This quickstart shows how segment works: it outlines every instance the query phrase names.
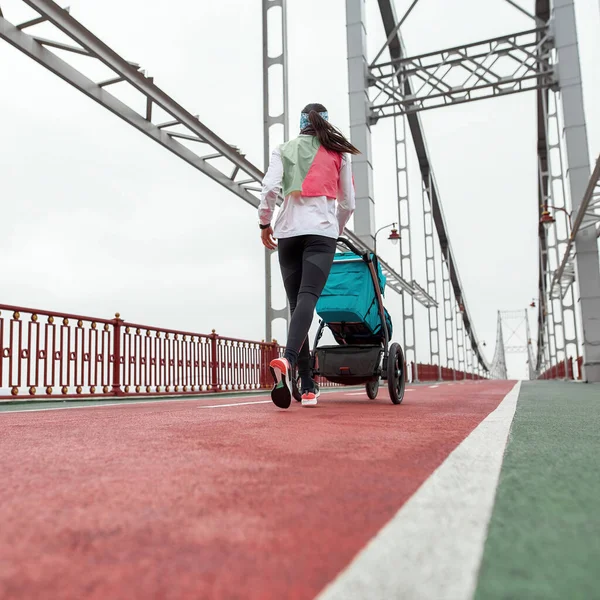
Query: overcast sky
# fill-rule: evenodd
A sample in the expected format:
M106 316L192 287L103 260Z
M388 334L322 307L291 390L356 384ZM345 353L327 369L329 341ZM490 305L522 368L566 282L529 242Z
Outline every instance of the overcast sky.
M2 117L0 216L0 302L107 318L119 311L125 320L152 325L256 339L264 338L264 266L255 210L13 48L0 41L0 113ZM450 236L474 324L491 362L495 339L497 310L523 310L537 294L537 209L535 92L421 113ZM251 161L262 167L262 73L260 0L220 0L216 2L133 0L72 0L70 13L123 57L141 64L163 89L229 143L239 146ZM344 0L288 0L291 132L296 134L299 110L310 101L327 105L332 123L349 132ZM410 55L529 29L532 22L503 0L420 0L402 31ZM578 0L577 11L590 151L593 161L600 149L600 102L600 21L598 0ZM392 121L382 121L373 128L373 149L377 227L397 219ZM368 47L372 58L385 40L376 0L367 0ZM426 310L417 306L418 360L429 361ZM5 18L15 24L33 15L19 0L0 0ZM425 285L422 233L418 228L413 236L415 279ZM413 149L409 158L413 211L422 203ZM399 335L401 328L400 302L391 291L386 301ZM399 267L398 249L382 240L379 253L393 266ZM510 360L512 376L525 375L525 355ZM92 75L88 58L68 59ZM408 7L410 0L396 0L398 15ZM35 33L49 38L51 29L42 25ZM283 304L282 286L276 286L275 301ZM521 5L533 12L534 0L521 0ZM281 324L274 331L280 342L285 336ZM532 327L537 313L530 311Z

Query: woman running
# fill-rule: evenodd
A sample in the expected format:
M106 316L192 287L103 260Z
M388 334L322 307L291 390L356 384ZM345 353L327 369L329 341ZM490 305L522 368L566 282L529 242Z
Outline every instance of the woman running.
M349 154L359 154L358 150L335 128L328 122L328 112L322 104L309 104L302 111L300 121L300 136L276 148L271 155L269 167L263 181L259 215L262 243L270 250L278 249L280 267L291 314L287 343L283 357L271 361L270 366L275 382L271 395L273 401L279 408L288 408L291 404L293 377L297 366L301 382L302 406L313 406L317 404L318 393L311 375L308 335L317 301L321 294L331 269L337 240L355 209L355 199ZM283 188L284 201L273 228L271 222L278 195Z

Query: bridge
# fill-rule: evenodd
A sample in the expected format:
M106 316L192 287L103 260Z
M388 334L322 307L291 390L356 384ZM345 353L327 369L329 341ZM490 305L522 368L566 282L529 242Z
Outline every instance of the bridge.
M0 303L0 407L2 466L8 484L0 495L11 524L0 537L0 554L14 550L0 578L0 597L51 597L354 598L465 598L526 597L532 588L541 598L595 597L597 552L594 501L600 365L600 145L590 101L600 89L586 69L594 60L579 32L597 39L598 9L568 0L497 1L486 19L475 1L455 9L434 0L354 0L323 6L284 0L172 8L172 16L153 5L63 8L51 0L0 0L3 108L6 119L2 167L6 244ZM363 250L377 250L387 281L386 303L405 353L409 382L402 406L321 380L323 399L318 411L282 418L270 405L268 362L283 350L288 312L273 252L260 250L255 218L261 183L272 147L295 135L298 109L309 101L322 101L362 153L352 160L358 207L345 235ZM555 485L567 480L577 508ZM556 547L569 548L565 567Z

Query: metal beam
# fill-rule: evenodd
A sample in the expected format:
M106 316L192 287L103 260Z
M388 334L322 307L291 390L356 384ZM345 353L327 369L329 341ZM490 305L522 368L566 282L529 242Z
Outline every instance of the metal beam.
M455 366L454 347L454 315L452 303L452 293L450 281L450 276L446 260L442 260L442 292L444 312L444 326L446 345L446 367L450 368L454 370Z
M506 3L507 2L519 11L534 20L538 25L542 25L546 21L543 21L536 16L530 13L517 4L514 0L506 0Z
M407 81L414 84L416 92L400 98L389 90L393 86L387 85L377 97L384 95L385 102L377 104L374 99L372 109L374 119L420 111L552 86L556 82L550 59L552 46L547 26L407 58L399 58L370 67L371 83L381 88L396 80L401 90ZM455 84L460 77L463 83Z
M354 228L357 234L369 248L374 246L375 224L375 203L373 187L373 171L371 141L370 107L367 77L368 73L365 13L365 0L346 0L347 42L350 134L352 142L362 153L354 157L352 163L356 194L356 207L354 215Z
M559 106L560 92L552 90L548 95L550 102L546 109L546 120L548 131L549 175L548 173L549 188L548 197L550 206L555 209L555 220L547 232L548 236L548 255L550 263L554 268L558 267L560 260L560 252L566 248L568 242L570 219L567 210L567 197L566 182L567 176L561 141L560 112ZM553 304L552 318L554 322L555 344L561 343L565 361L571 352L570 356L578 357L580 353L578 341L576 317L576 305L573 284L575 277L575 269L572 265L570 281L556 301L551 293L549 302ZM550 283L551 275L548 271L546 282ZM562 334L562 340L556 336L557 332ZM557 317L561 318L559 323Z
M283 125L283 135L278 138L279 144L289 140L288 77L287 52L287 0L262 0L262 41L263 75L263 159L264 169L266 173L270 161L271 151L272 133L277 125ZM286 297L285 307L277 309L273 306L272 279L273 251L265 248L264 254L265 266L265 339L273 340L273 322L278 318L284 318L286 322L286 332L289 327L289 308ZM271 74L276 67L281 67L282 71L281 87L273 93L279 94L278 101L272 103L282 107L283 112L278 115L271 115ZM276 56L269 56L270 41L274 41L273 32L269 30L269 11L273 11L280 9L280 28L275 28L280 37L274 45L282 51Z
M552 308L547 295L548 243L546 232L541 222L543 207L548 197L548 143L545 108L548 102L548 88L538 88L536 96L537 140L538 174L538 196L537 201L538 209L539 265L538 288L538 334L536 371L541 372L541 362L545 355L545 343L548 343L548 356L550 361L552 357L550 322ZM535 18L546 23L550 20L550 0L536 0L535 11ZM546 339L543 333L547 334ZM538 37L542 36L538 32Z
M562 297L564 289L573 282L574 273L573 269L574 251L574 243L579 230L594 226L600 221L600 154L597 159L595 167L590 179L572 226L571 233L568 240L566 249L560 265L554 274L549 291L551 295L556 292L555 288L558 285ZM565 284L563 287L563 280Z
M401 116L393 119L394 126L395 146L396 187L397 195L398 224L401 237L399 245L400 265L400 275L412 281L413 271L412 248L412 237L410 223L410 203L407 148L408 143L405 118ZM415 329L414 296L402 294L403 344L406 363L414 363L413 381L418 381L418 361L416 351L416 333Z
M142 93L148 100L158 105L190 133L200 138L204 143L206 150L213 151L227 163L222 169L207 163L205 158L172 139L168 132L145 118L46 48L32 36L20 30L0 16L0 37L19 50L137 129L237 195L251 205L257 207L259 202L258 198L229 176L234 166L239 168L245 179L250 176L256 181L262 181L262 172L159 88L135 67L117 54L84 27L64 10L50 0L24 0L24 2L39 12L42 16L83 48L89 55L105 64L119 77Z
M431 204L431 181L422 185L423 227L424 234L426 283L428 292L436 301L438 292L437 271L435 259L435 252L434 231ZM438 379L441 379L441 366L439 323L439 308L437 304L428 309L429 334L430 364L438 366Z
M389 35L385 43L376 55L371 64L371 67L373 67L381 55L382 55L396 35L418 2L420 0L414 0L410 6L407 10L402 18L397 24Z
M431 176L431 198L432 212L443 256L448 264L452 284L457 304L462 303L464 310L462 314L466 331L471 340L471 344L479 362L485 370L489 372L489 366L481 350L464 295L464 291L450 243L441 204L439 190L432 169L428 150L425 142L423 127L418 113L410 113L407 117L420 167L422 179L425 184ZM392 0L378 0L386 36L390 35L397 23L394 7ZM390 55L392 59L401 59L405 54L400 34L396 34L389 44ZM402 92L410 97L413 93L410 81L404 81Z

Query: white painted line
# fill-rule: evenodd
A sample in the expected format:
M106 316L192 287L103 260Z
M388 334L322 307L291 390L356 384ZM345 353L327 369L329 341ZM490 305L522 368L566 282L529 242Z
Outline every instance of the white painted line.
M169 404L182 402L199 401L206 400L200 395L198 396L180 397L140 400L126 400L116 403L115 402L78 406L52 407L48 408L13 410L0 410L0 418L5 415L20 413L39 412L44 412L60 410L90 409L119 406ZM324 395L343 392L341 388L327 388L321 390L321 395ZM251 403L268 403L272 400L264 400L266 401L250 402ZM261 394L256 397L263 397L267 394ZM88 401L95 401L93 397ZM246 403L236 403L232 405L241 404ZM208 406L203 408L210 408L213 406ZM220 406L226 405L215 405L215 407ZM57 398L57 402L62 401Z
M432 385L428 387L432 388L437 388L440 386L438 385Z
M52 407L48 408L32 409L12 410L0 411L0 416L18 413L43 412L62 410L91 409L120 406L132 406L166 404L170 404L184 402L202 401L202 397L191 397L189 398L178 398L154 400L136 401L124 401L117 403L107 403L79 406ZM270 402L270 400L266 400L265 402Z
M228 407L239 406L270 403L273 402L270 400L266 400L262 401L258 401L244 402L225 404L221 404L205 406L202 406L196 407L200 409L217 408Z
M18 413L23 413L44 412L62 410L69 410L89 408L97 408L115 406L119 406L139 404L147 404L151 403L147 401L145 402L131 402L113 403L93 405L78 406L66 407L56 407L37 409L9 410L0 412L0 416Z
M361 395L366 396L366 391L362 391L358 392L348 392L344 394L347 396L354 396Z
M478 574L504 453L519 394L520 381L489 416L461 443L398 512L330 585L322 591L317 600L357 600L367 598L396 598L422 600L470 600L475 592Z

